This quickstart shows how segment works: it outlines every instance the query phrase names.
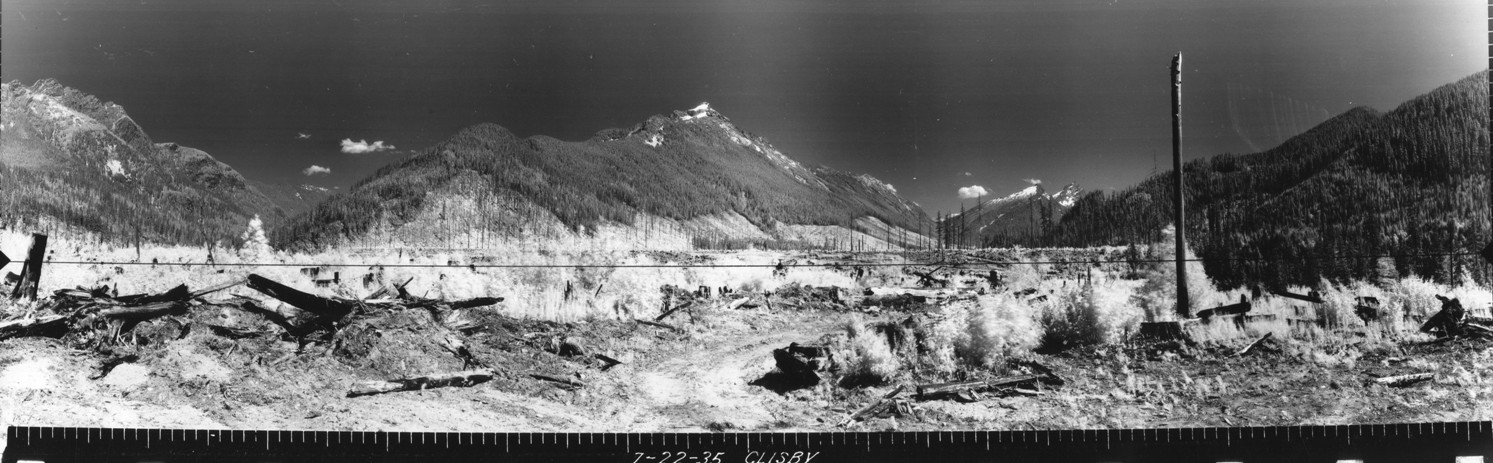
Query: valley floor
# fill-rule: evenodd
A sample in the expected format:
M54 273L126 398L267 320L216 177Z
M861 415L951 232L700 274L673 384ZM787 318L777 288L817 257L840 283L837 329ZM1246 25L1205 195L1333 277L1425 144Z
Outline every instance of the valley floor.
M792 342L813 343L840 332L845 319L862 315L836 311L745 309L706 312L682 334L632 322L608 321L574 324L508 321L498 331L473 337L479 358L487 358L500 373L495 380L471 387L452 387L351 398L345 396L354 381L379 377L357 361L312 344L298 353L295 344L271 338L226 340L204 328L218 307L190 316L186 337L139 349L140 357L97 378L104 356L70 348L55 339L31 337L0 341L0 401L5 425L265 429L424 431L834 431L846 417L891 389L891 385L848 390L826 384L781 394L753 383L775 369L771 351ZM1484 341L1458 341L1433 345L1408 345L1347 357L1266 349L1235 359L1228 348L1154 352L1140 347L1110 346L1028 357L1051 368L1066 384L1031 395L989 396L971 404L947 400L910 401L916 416L878 417L850 425L849 430L1038 429L1288 425L1493 420L1493 352ZM626 362L604 371L589 357L563 357L527 342L550 334L566 336ZM1436 379L1413 387L1393 388L1372 383L1372 377L1413 371L1436 372ZM530 377L529 372L572 378L586 385L574 390ZM410 347L391 343L385 349Z

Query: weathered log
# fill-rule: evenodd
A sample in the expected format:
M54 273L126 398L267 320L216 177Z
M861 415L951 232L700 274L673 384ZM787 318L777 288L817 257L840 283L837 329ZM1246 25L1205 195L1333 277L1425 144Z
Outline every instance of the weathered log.
M466 387L482 383L493 379L496 375L495 369L481 369L450 373L446 373L392 380L383 380L361 381L354 384L351 390L347 393L347 397L355 397L394 392L419 390L442 387Z
M138 361L139 356L135 354L129 354L127 355L112 357L103 361L100 366L97 374L90 377L91 380L96 380L104 378L115 368L125 363L132 363Z
M693 306L694 301L689 301L669 309L657 317L656 317L654 321L661 321L666 318L680 310Z
M504 297L480 297L470 299L455 301L448 304L454 310L486 306L493 305L498 303L504 301Z
M259 336L265 332L237 327L213 324L208 324L209 329L218 335L232 339L240 339Z
M236 280L228 282L219 285L192 292L190 298L194 299L205 295L217 292L240 285L245 284L244 280Z
M641 319L634 319L639 323L657 327L671 330L683 334L684 330L678 327L671 325L647 320Z
M16 337L47 333L53 331L66 331L67 315L47 315L0 322L0 340Z
M865 407L848 417L840 424L841 427L845 426L864 417L875 413L886 405L906 388L904 384L899 386L881 397L880 399Z
M193 297L187 286L183 284L177 286L166 292L154 294L142 294L123 296L114 299L120 303L132 305L140 305L164 302L185 301Z
M1252 308L1252 304L1241 296L1241 302L1198 311L1197 317L1206 319L1214 316L1233 315L1241 315L1249 312Z
M535 373L531 373L529 376L536 379L557 383L571 387L578 388L585 387L585 384L578 381L565 378Z
M331 321L339 320L352 312L356 305L354 301L327 298L306 293L255 274L249 274L247 284L250 288L275 298L295 307Z
M751 300L751 297L743 297L734 300L728 304L727 309L730 310L735 310L739 308Z
M1383 384L1392 387L1406 387L1417 383L1431 380L1435 378L1435 373L1430 372L1420 373L1383 377L1374 379L1374 383Z
M184 301L168 301L136 306L117 307L101 311L99 315L108 318L139 321L167 315L184 314L189 304Z
M624 363L622 361L607 355L599 353L596 353L592 356L606 363L607 364L601 367L602 371L605 371L611 368Z
M48 236L44 234L33 234L31 246L28 250L27 258L23 266L21 280L12 288L11 299L25 298L33 300L37 299L37 292L45 257L45 250Z
M1290 298L1312 303L1321 304L1325 302L1316 291L1310 291L1308 294L1304 295L1287 291L1274 291L1273 293L1279 296Z
M1047 374L1031 374L987 380L966 381L920 385L915 388L920 399L927 399L950 394L956 394L963 391L975 391L999 387L1008 387L1035 383L1051 376Z
M1266 333L1258 339L1248 345L1234 354L1236 357L1243 356L1247 354L1253 349L1264 341L1272 337L1273 333Z
M251 299L239 297L243 299L240 303L240 308L251 313L255 313L260 315L274 324L280 327L293 336L302 336L311 330L311 328L299 326L291 322L285 315L273 310L260 306Z

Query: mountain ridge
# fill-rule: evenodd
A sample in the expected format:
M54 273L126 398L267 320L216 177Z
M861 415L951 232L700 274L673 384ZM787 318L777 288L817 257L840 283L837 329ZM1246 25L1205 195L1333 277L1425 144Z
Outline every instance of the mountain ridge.
M1431 257L1436 255L1474 252L1489 241L1488 71L1484 70L1406 101L1387 112L1361 107L1345 111L1263 153L1227 154L1189 161L1184 167L1187 191L1189 244L1202 257L1210 275L1225 286L1260 283L1274 287L1319 284L1321 280L1372 279L1387 273L1411 273L1440 281L1455 281L1465 273L1487 282L1490 267L1465 256ZM1051 242L1062 245L1113 245L1159 241L1159 231L1171 222L1171 174L1167 171L1116 193L1093 192L1081 198L1055 229ZM1387 260L1363 256L1388 255Z
M504 204L477 204L476 216L463 218L484 230L505 229L509 235L533 232L492 222L493 214L519 214L510 218L522 221L553 221L576 234L593 234L602 226L632 226L640 218L664 220L690 230L684 233L699 244L747 239L768 241L805 236L791 227L836 227L860 233L881 233L883 241L912 241L916 231L929 225L919 206L895 194L895 188L867 175L854 175L821 166L804 165L781 153L765 139L737 128L726 116L705 103L692 109L652 116L631 127L604 129L585 141L564 141L542 135L520 138L498 124L487 122L465 127L446 140L382 168L356 183L348 192L338 195L271 234L276 243L295 249L325 248L384 229L414 244L430 238L397 231L422 214L427 202L442 203L453 198L426 195L415 183L437 191L468 172L480 186L466 194L504 199ZM850 245L846 240L865 240L820 229L813 240L824 246ZM717 221L737 215L755 230L731 230L744 227L734 220ZM866 217L883 225L867 225Z

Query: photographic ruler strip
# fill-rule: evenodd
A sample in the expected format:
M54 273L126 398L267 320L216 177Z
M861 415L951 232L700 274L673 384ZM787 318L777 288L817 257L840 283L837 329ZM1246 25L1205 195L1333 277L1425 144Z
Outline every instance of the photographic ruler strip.
M622 463L754 463L1072 461L1108 462L1199 461L1339 462L1344 461L1454 463L1493 460L1493 421L1353 425L1003 431L646 433L548 433L420 432L30 427L9 427L2 463L37 462L243 461L248 462L411 461L564 461Z

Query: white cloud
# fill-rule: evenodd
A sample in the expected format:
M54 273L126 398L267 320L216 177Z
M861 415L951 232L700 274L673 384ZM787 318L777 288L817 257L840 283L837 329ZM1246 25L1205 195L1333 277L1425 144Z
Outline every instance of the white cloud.
M963 175L969 177L967 176L972 176L972 173L970 172L964 172Z
M365 140L360 140L355 142L350 139L343 139L341 142L341 151L345 153L357 154L384 151L396 149L394 145L387 145L382 141L377 141L370 143Z
M331 169L324 167L316 165L312 165L302 170L302 173L307 176L320 175L327 175L331 173Z
M1038 185L1042 183L1042 180L1033 178L1028 178L1030 179L1025 179L1025 181L1032 185Z
M988 194L988 191L983 186L973 185L971 186L959 188L958 192L960 199L971 199L980 197Z

